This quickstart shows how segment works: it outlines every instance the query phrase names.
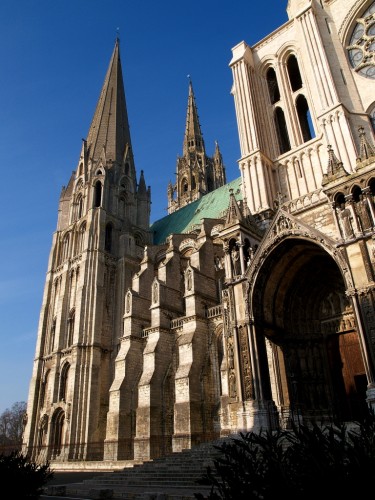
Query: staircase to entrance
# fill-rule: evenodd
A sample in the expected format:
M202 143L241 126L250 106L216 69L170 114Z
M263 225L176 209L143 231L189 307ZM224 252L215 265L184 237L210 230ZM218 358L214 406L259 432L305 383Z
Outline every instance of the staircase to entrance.
M79 483L51 486L46 488L45 493L50 496L55 496L88 499L156 500L186 500L195 499L195 493L201 493L206 497L211 489L211 485L203 485L199 483L208 466L212 466L215 458L219 456L220 452L216 447L224 442L224 438L213 442L200 444L190 449L176 452L164 457L133 465L124 469L105 473Z

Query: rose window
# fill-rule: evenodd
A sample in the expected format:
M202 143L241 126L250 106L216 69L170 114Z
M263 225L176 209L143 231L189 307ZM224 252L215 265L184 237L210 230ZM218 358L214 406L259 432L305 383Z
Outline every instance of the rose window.
M373 2L371 6L365 11L361 18L357 19L357 23L350 38L349 46L347 48L351 64L357 73L368 78L375 79L375 2Z

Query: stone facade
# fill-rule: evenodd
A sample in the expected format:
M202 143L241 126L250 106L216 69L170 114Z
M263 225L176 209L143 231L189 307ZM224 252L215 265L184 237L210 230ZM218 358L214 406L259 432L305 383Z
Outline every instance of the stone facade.
M233 92L241 151L240 166L241 196L225 182L225 171L218 146L211 164L206 158L197 114L192 138L187 133L192 114L197 112L190 82L183 158L177 162L177 185L168 187L169 215L149 226L150 194L142 173L137 181L129 131L118 46L117 42L92 124L77 167L60 198L58 226L53 239L42 306L23 448L34 457L62 461L103 461L107 463L149 459L220 437L248 430L288 428L292 421L352 421L361 417L368 406L375 407L375 348L374 275L375 247L374 46L375 2L360 0L288 0L288 22L252 47L241 41L232 51ZM206 198L217 202L216 213L202 211L199 224L186 225L188 209ZM109 96L115 96L117 123L109 111ZM168 228L168 237L158 241L162 229ZM206 163L218 167L212 170L200 170ZM181 161L191 151L194 162Z

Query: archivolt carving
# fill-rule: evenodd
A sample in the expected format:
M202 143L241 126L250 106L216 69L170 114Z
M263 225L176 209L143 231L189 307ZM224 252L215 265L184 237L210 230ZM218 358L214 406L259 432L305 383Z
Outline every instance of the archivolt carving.
M286 212L280 209L269 229L268 233L256 253L246 271L246 277L248 282L246 296L247 306L246 308L249 318L251 314L250 297L250 293L256 293L253 286L260 269L268 256L282 241L291 238L303 239L316 244L329 254L335 261L342 273L347 289L353 288L353 280L344 249L336 247L335 242L319 231L302 223Z
M288 213L280 208L261 245L257 251L246 272L247 278L251 281L266 258L279 243L287 238L302 238L313 242L322 247L333 257L335 246L335 242L319 231L309 226L302 223Z

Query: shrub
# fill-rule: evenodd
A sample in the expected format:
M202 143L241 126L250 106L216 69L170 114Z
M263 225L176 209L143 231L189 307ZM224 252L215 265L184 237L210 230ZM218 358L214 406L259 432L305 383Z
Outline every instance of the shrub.
M11 497L20 500L37 500L42 492L42 487L53 477L53 473L50 469L48 461L44 464L38 464L30 460L19 451L14 451L6 455L0 453L0 474L2 491L7 491L11 493Z
M367 417L348 429L345 424L336 424L321 426L315 423L308 425L293 425L291 430L266 431L241 433L239 438L234 438L216 447L221 453L214 461L214 468L208 467L200 483L211 485L211 493L205 498L200 492L194 495L199 500L207 499L214 500L248 500L257 499L268 500L285 497L289 500L327 498L364 498L375 467L375 416L372 410Z

